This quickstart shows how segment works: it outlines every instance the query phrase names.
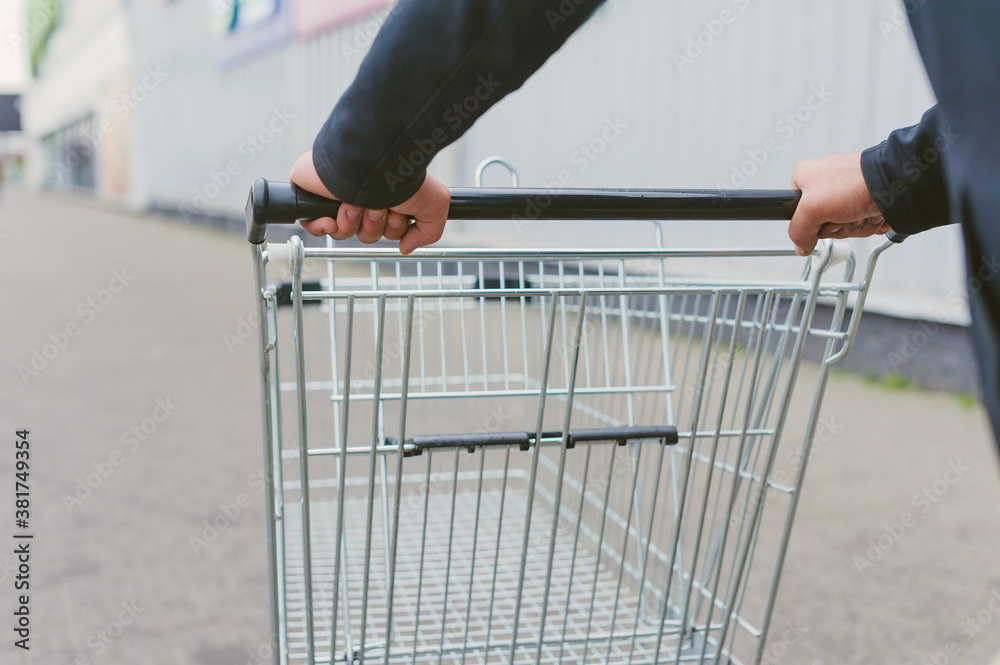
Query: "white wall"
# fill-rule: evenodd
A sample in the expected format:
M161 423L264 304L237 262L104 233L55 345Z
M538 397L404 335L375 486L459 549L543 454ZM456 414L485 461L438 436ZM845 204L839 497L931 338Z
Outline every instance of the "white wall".
M915 123L934 100L907 26L894 30L903 15L893 13L901 3L890 0L842 0L836 3L796 0L712 0L703 2L612 0L518 93L503 102L475 126L461 148L467 174L483 156L499 152L517 166L523 186L540 186L568 170L576 187L610 187L712 188L726 185L756 188L786 188L797 161L838 152L859 151L882 140L894 128ZM870 301L872 309L909 316L935 317L939 312L951 320L965 321L966 312L947 300L948 293L962 283L960 236L954 227L919 235L883 257ZM668 241L679 245L788 243L784 223L745 223L668 224ZM649 242L652 236L646 225L618 224L610 235L603 225L590 226L591 232L567 234L556 224L535 224L523 230L524 243L591 242L593 233L616 245ZM578 147L599 137L606 120L616 118L628 128L593 161L583 156ZM751 177L733 182L733 173L771 138L778 149ZM782 119L805 103L816 88L832 94L799 128ZM708 45L689 62L677 60L698 37ZM489 181L500 185L505 177L499 168ZM867 251L873 242L857 242L858 251ZM730 25L715 23L726 10Z
M3 54L0 58L0 94L17 94L22 92L27 81L28 72L26 39L20 39L26 28L22 22L24 18L24 2L0 2L0 34L6 37Z
M522 185L543 185L567 169L578 187L712 188L730 179L733 171L771 137L779 148L742 186L786 188L797 161L836 152L860 150L883 139L894 128L916 122L933 100L897 0L842 0L836 4L811 0L611 0L522 90L500 103L459 142L440 156L431 168L451 185L469 185L475 165L486 156L500 153L518 166ZM311 146L313 137L358 66L355 45L366 46L364 34L378 27L377 17L274 50L224 70L218 66L219 37L208 32L204 1L180 0L170 3L129 3L135 51L134 77L148 66L163 66L171 78L138 109L141 199L231 214L240 210L252 177L285 178L295 155ZM917 236L884 257L870 302L874 309L905 315L963 321L966 313L946 298L962 281L959 235L953 227ZM464 242L463 232L478 232L480 242L527 244L589 242L599 232L602 243L645 244L652 238L648 226L585 227L569 236L562 225L539 223L515 233L511 226L453 224L445 241ZM784 223L670 225L669 242L679 245L732 244L787 244ZM597 160L581 162L578 147L598 137L606 121L616 119L628 126ZM807 101L816 87L833 93L794 133L776 123ZM261 150L250 146L248 137L266 138L277 112L295 115ZM674 56L700 37L708 45L680 70ZM504 182L500 171L489 176L492 184ZM236 175L224 177L228 165Z

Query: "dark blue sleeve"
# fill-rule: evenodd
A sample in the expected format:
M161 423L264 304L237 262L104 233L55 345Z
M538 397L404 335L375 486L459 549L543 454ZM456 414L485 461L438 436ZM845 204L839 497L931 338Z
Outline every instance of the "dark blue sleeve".
M937 105L926 112L919 124L892 132L886 141L863 152L861 159L862 172L871 195L890 226L895 232L908 235L950 223L948 192L942 162L957 137L949 127L942 127Z
M341 97L314 142L313 162L320 178L333 195L352 204L369 208L387 208L405 201L417 191L424 180L427 165L440 150L460 137L477 119L504 96L519 88L601 4L602 0L399 0L382 27L352 84Z

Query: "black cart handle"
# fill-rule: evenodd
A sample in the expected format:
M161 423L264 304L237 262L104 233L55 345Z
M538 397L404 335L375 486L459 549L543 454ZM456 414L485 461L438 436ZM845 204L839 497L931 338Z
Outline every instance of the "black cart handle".
M789 220L794 212L801 193L794 190L686 190L499 188L452 188L448 219L457 220L730 220ZM336 216L341 202L310 193L290 183L268 181L259 177L253 182L246 208L248 240L255 245L264 242L267 224L291 224L297 221Z
M802 193L796 190L696 190L498 188L452 188L448 219L456 220L790 220ZM287 224L324 217L336 217L341 202L310 193L288 182L275 182L259 178L253 181L246 208L247 238L253 244L264 243L267 224Z

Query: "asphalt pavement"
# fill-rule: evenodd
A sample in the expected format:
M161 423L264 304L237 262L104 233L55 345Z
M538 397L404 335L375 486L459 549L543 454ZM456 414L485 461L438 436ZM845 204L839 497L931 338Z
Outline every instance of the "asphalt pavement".
M257 662L269 643L256 337L242 334L253 310L250 252L241 235L159 217L114 210L83 199L37 196L6 189L0 196L0 431L7 442L0 456L0 663L51 665L231 665ZM986 663L1000 646L1000 473L983 410L952 394L892 389L840 371L830 380L824 412L839 425L813 454L764 663L823 665L858 663L905 664ZM15 525L15 445L24 429L30 443L30 506L25 529ZM18 595L30 594L30 651L15 647ZM30 591L18 590L16 547L30 541ZM213 534L204 525L234 507L228 527Z

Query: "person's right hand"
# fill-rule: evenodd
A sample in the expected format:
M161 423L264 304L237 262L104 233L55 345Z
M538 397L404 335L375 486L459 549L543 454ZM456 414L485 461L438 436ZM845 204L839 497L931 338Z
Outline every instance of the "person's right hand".
M423 183L416 193L406 201L387 210L367 210L342 202L336 219L328 217L301 222L304 229L314 236L330 235L336 240L343 240L356 235L361 242L369 244L376 242L382 237L399 242L399 251L406 256L417 248L432 244L441 238L447 219L450 202L450 193L447 187L428 173ZM290 175L290 181L308 191L331 199L335 199L322 182L315 168L311 150L304 153L296 160Z
M831 155L827 157L800 162L794 171L791 187L802 191L801 198L789 225L788 234L800 255L805 256L811 253L820 238L857 238L886 233L891 230L876 205L868 189L862 173L859 153Z

